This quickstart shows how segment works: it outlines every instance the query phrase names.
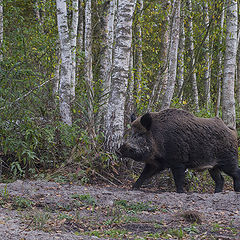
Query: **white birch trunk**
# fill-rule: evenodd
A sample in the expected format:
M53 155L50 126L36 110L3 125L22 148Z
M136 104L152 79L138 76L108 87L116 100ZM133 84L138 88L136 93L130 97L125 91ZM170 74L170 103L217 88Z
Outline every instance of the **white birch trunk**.
M161 109L165 109L170 107L171 101L173 96L176 79L177 62L178 46L179 42L180 16L180 0L176 0L174 5L174 9L175 13L173 19L172 31L170 43L171 48L169 55L169 60L168 77L167 88L163 98Z
M57 43L57 48L56 53L58 60L58 62L55 67L55 77L53 83L53 93L54 99L57 95L58 97L59 92L59 88L60 76L60 72L61 60L60 53L59 48L60 50L59 43L58 41Z
M221 50L218 55L219 61L219 69L217 79L217 98L216 107L216 111L215 115L218 117L219 117L220 107L221 98L222 80L222 69L223 55ZM220 43L220 47L223 43L223 30L224 26L225 12L225 4L223 4L223 7L221 17L221 32Z
M83 39L84 33L84 10L82 6L83 0L79 0L79 14L78 25L78 29L77 44L81 51L84 51L83 47L84 37Z
M170 21L169 18L169 13L167 13L166 19L163 24L163 29L162 33L163 33L161 37L162 41L161 59L163 63L162 64L161 68L159 71L155 82L153 88L148 104L147 111L152 111L153 107L153 103L155 103L155 101L158 105L159 103L162 99L167 87L168 73L169 57L170 47L170 43L169 39L170 35L170 27L172 26L168 26ZM171 3L169 2L171 1L166 0L168 1L164 2L163 7L167 12Z
M71 35L70 33L71 39L71 97L72 99L70 100L74 100L75 99L75 95L76 77L76 53L77 37L78 23L79 13L78 4L78 0L73 0L72 3L72 9L73 15L72 13L72 18Z
M179 101L182 102L183 95L183 91L184 75L184 57L185 41L185 37L184 20L184 9L181 9L181 13L182 13L181 17L180 28L180 38L179 42L178 59L178 65L179 63L178 70L178 79L177 77L178 83L178 89Z
M134 111L135 104L134 101L134 75L132 70L133 68L133 48L131 47L130 59L129 66L129 72L128 83L127 94L128 96L127 101L125 105L125 112L129 117Z
M118 0L118 9L116 29L116 40L114 50L113 64L112 77L110 96L108 107L107 119L106 140L106 148L111 152L115 150L120 145L124 130L124 110L126 94L129 72L130 57L132 38L132 28L133 14L135 6L135 0Z
M199 111L199 101L198 92L197 81L195 67L195 58L194 47L193 30L193 26L192 17L191 15L189 19L189 23L190 41L190 46L191 64L192 81L192 85L194 100L195 109L198 113ZM192 14L192 1L190 0L188 0L188 3L190 14Z
M66 0L56 0L57 12L57 17L59 37L60 41L61 55L61 63L60 84L59 88L60 106L60 114L63 122L69 125L73 124L72 123L71 108L70 103L71 99L70 98L71 94L70 90L71 86L71 51L69 35L67 20L67 11Z
M141 100L141 89L142 71L142 64L143 60L142 49L142 30L141 23L138 22L136 26L136 30L137 34L136 35L136 44L137 42L136 51L136 58L135 56L136 62L136 70L134 78L135 80L136 92L135 90L137 97L136 95L136 99L137 105ZM143 0L138 0L138 8L137 10L139 14L139 18L142 19L143 11Z
M236 92L237 96L236 96L237 98L238 106L240 106L240 41L239 43L240 39L240 31L238 28L238 40L237 44L238 48L237 65L236 74L236 78L237 94Z
M100 59L100 78L102 81L102 90L100 104L100 121L104 120L104 124L106 124L106 117L107 109L109 98L109 94L111 82L112 59L113 51L114 29L114 22L117 4L116 0L112 0L108 3L103 3L106 4L105 11L103 14L102 31L103 44L103 48L102 55Z
M35 8L36 17L40 25L42 25L42 23L41 19L39 5L37 0L34 5L36 6L34 6Z
M224 64L223 78L222 95L222 116L223 120L227 125L231 127L236 128L236 114L235 109L234 86L235 80L236 64L237 42L237 36L238 15L237 0L227 0L226 17L226 44Z
M205 40L205 57L206 69L204 74L205 80L205 101L207 111L209 109L210 101L210 50L209 45L210 47L209 38L209 33L208 33ZM206 2L202 4L204 4L205 22L205 28L207 29L209 24L208 7L208 3Z
M239 43L238 52L239 52L237 64L237 78L236 76L237 84L237 97L238 105L240 105L240 45Z
M39 25L43 25L45 16L45 8L46 0L40 0L42 1L36 0L35 4L34 5L35 9L36 17L38 21Z
M3 59L3 55L2 51L3 45L3 0L0 0L0 63Z
M85 37L84 41L85 53L85 81L87 85L88 93L88 115L90 127L92 128L94 124L93 113L93 99L94 95L93 86L93 81L92 62L92 29L91 10L91 0L86 0L85 11Z
M0 0L0 62L4 61L3 60L2 48L3 46L3 0ZM0 180L2 176L2 160L0 157Z

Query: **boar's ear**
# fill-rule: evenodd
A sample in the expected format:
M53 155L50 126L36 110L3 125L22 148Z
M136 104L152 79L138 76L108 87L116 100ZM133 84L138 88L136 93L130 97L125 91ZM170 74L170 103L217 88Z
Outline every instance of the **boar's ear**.
M132 122L136 120L136 116L133 112L130 117L131 121Z
M147 113L143 115L140 120L140 123L149 131L151 127L152 123L152 118L150 114L151 113Z

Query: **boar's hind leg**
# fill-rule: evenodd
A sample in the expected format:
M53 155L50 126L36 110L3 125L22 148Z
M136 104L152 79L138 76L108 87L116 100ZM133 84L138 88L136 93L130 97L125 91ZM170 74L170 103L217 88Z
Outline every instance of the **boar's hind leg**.
M159 172L159 170L156 166L148 164L146 164L140 176L136 182L134 184L132 188L133 189L139 189L145 180L150 178L154 175Z
M180 166L179 166L175 168L171 168L171 170L173 174L176 187L177 194L178 193L184 193L183 186L184 185L185 171L186 169L184 165Z
M234 167L233 166L229 167L224 167L223 166L222 171L233 178L234 188L234 189L236 192L240 192L240 169L238 167Z
M217 168L211 168L213 169L209 169L209 172L211 176L215 183L215 193L222 192L224 184L224 179L222 175L221 174L220 170Z

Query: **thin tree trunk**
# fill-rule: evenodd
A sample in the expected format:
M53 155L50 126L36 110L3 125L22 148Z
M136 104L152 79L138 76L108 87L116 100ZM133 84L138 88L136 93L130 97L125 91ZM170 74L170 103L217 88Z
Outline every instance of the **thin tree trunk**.
M178 49L178 79L177 77L178 83L178 89L179 101L182 102L183 95L183 91L184 75L184 57L185 41L185 37L184 20L184 10L182 7L181 11L181 15L180 30L179 51Z
M236 94L238 105L239 107L240 103L240 41L239 43L240 39L240 30L238 30L238 40L237 44L238 48L237 65L236 74L236 82L237 90Z
M109 1L105 1L104 4L104 9L102 23L102 42L103 40L102 48L102 55L100 58L100 78L102 81L102 89L100 101L100 115L99 119L101 122L104 121L104 125L106 125L106 117L107 109L109 98L109 94L111 82L112 59L113 51L114 29L114 22L116 10L117 5L116 0L113 0Z
M210 47L209 38L209 33L208 33L205 40L205 57L206 69L204 74L205 80L205 101L207 111L209 109L210 101L210 50L209 45ZM208 8L208 4L207 2L203 2L204 6L205 20L205 27L207 30L209 23Z
M84 51L84 28L85 14L84 12L85 10L83 6L83 0L79 0L79 14L78 25L77 42L77 48L82 54ZM79 57L75 60L77 61L76 66L76 75L79 76L79 80L82 76L81 70L83 67L83 59L80 57Z
M238 14L237 1L235 0L227 0L226 23L226 44L224 64L223 80L222 105L222 113L223 121L229 126L235 128L236 126L236 116L235 107L234 88L235 79L236 65L237 41L237 34Z
M34 5L36 6L34 6L35 8L36 17L40 25L42 25L42 23L40 13L39 5L37 0L36 1Z
M4 61L3 60L3 55L2 51L3 43L3 0L0 0L0 62ZM2 176L2 160L0 156L0 180Z
M2 51L3 45L3 0L0 0L0 63L3 59L3 55Z
M108 107L107 119L106 140L106 147L111 153L115 149L120 145L124 130L124 113L125 101L129 71L130 57L132 38L132 28L133 14L135 6L135 0L118 0L118 9L116 29L116 40L115 44L113 61L112 80L111 86L110 97Z
M173 19L172 31L170 43L171 48L169 55L169 60L168 77L167 88L163 98L161 109L169 108L170 106L174 91L175 84L176 80L177 60L178 46L179 42L179 38L180 18L180 0L176 0L174 6L175 4L174 9L175 13Z
M35 4L33 5L35 5L35 9L36 17L38 21L39 25L43 25L44 21L45 13L45 8L46 0L42 0L41 2L38 0L36 0Z
M132 69L133 71L133 63L134 65L133 56L133 48L131 47L130 59L129 66L129 75L128 80L127 97L127 101L125 105L125 113L127 116L131 115L134 111L135 104L134 101L134 75Z
M56 54L58 61L58 62L55 67L55 78L53 82L53 95L55 99L56 97L59 93L59 89L60 75L60 67L61 63L60 62L61 58L59 49L60 47L59 48L59 43L57 40L57 47Z
M143 0L138 0L137 5L137 12L139 16L140 22L139 20L136 26L136 45L138 46L135 46L135 62L136 70L134 76L136 100L137 105L141 100L141 89L142 71L142 64L143 60L142 49L142 26L141 21L143 13Z
M237 68L237 78L236 76L237 84L237 97L238 105L240 105L240 44L238 44L238 53Z
M72 18L71 35L70 33L71 41L71 80L71 100L73 100L75 99L75 95L76 77L76 53L77 39L78 21L79 17L78 0L73 0L72 3Z
M193 94L194 100L195 109L198 113L199 109L199 101L198 92L197 81L195 67L195 60L194 45L193 32L193 28L192 15L191 17L192 11L192 1L190 0L188 0L188 4L190 13L189 23L190 41L190 48L191 64L190 69L191 67L191 71L192 77L191 75L192 83Z
M92 62L92 30L91 11L91 0L86 0L85 11L85 37L84 41L85 49L85 81L87 85L88 93L88 118L90 126L89 127L93 130L94 123L93 114L93 103L94 99L93 81Z
M169 57L170 47L169 40L170 30L169 21L170 17L168 12L167 13L166 19L163 23L161 38L162 42L161 53L161 57L162 65L159 70L156 80L154 83L150 99L149 100L147 108L147 111L151 111L153 107L153 103L158 103L162 100L161 96L165 93L167 85L168 73L168 67L169 61L168 63ZM164 8L167 12L169 8L170 2L170 1L166 0L168 1L164 1L163 9Z
M79 0L79 13L78 17L79 15L78 24L77 45L81 51L84 51L84 10L82 6L83 0Z
M71 126L72 122L71 109L70 102L71 90L70 92L71 84L71 50L70 43L68 26L67 19L67 10L66 1L64 0L58 0L56 1L57 11L57 17L59 37L60 42L61 54L61 62L60 85L59 89L60 105L60 114L63 122Z
M219 61L219 67L217 79L217 93L216 110L215 114L218 118L219 116L220 108L221 98L222 80L222 69L223 55L221 50L218 55ZM223 31L225 15L225 4L223 4L223 7L221 17L221 30L220 43L220 47L223 43Z

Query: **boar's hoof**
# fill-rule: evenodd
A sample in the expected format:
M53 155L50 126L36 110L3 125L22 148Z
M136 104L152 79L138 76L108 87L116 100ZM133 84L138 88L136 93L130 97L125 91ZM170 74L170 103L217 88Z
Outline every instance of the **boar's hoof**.
M183 189L179 189L178 188L177 193L184 193L184 190Z

